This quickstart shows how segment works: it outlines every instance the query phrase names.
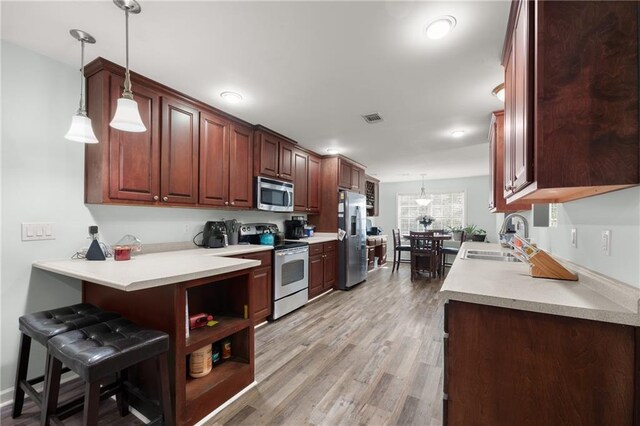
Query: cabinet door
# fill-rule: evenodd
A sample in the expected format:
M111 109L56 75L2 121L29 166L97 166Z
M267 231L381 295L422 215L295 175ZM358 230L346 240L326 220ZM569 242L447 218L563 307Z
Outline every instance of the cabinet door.
M309 256L309 280L308 278L309 285L308 290L309 298L314 297L322 293L323 287L323 269L324 261L323 254L318 254L320 255Z
M364 170L361 169L356 167L352 167L351 189L356 192L364 193L363 192Z
M349 191L352 187L352 168L351 164L339 158L338 165L338 186L342 188L349 189Z
M496 137L497 117L495 113L493 113L491 121L489 135L489 162L490 160L489 174L490 190L488 207L490 211L496 207L496 186L501 185L501 184L497 176L497 164Z
M158 200L160 195L160 141L159 137L160 127L160 98L157 93L140 85L136 85L134 94L142 120L148 131L139 133L122 131L109 127L109 197L113 199L126 200L147 201L152 203ZM113 75L110 78L110 100L111 110L109 119L113 118L118 100L121 96L124 84L124 78Z
M224 206L228 199L229 177L229 125L225 120L215 115L203 112L200 119L200 168L199 191L199 203L205 205Z
M230 128L229 159L229 202L231 206L249 208L253 206L253 175L251 166L253 157L252 129L236 124L232 124Z
M308 156L308 170L307 193L307 207L309 213L320 213L320 193L321 189L320 178L320 166L321 162L320 158L310 155Z
M532 88L530 84L532 77L530 70L530 42L531 38L529 34L530 24L530 18L533 14L529 14L529 1L521 2L514 32L513 49L515 57L513 85L515 89L514 115L515 139L512 156L513 166L513 193L527 185L532 181L532 156L533 152L531 124L532 124L532 109L530 102L532 95Z
M197 200L199 140L199 112L190 105L169 97L163 97L162 102L162 119L161 168L161 201L171 203L178 203L195 204Z
M254 158L255 163L254 174L266 176L277 177L278 173L279 149L278 139L268 133L258 132L256 135L256 139L254 147L255 159Z
M279 143L279 160L278 177L284 180L293 180L294 176L294 144L281 140Z
M333 251L325 252L324 258L323 269L324 274L323 287L323 291L326 291L334 287L336 282L337 274L336 250Z
M515 56L513 43L512 42L505 66L505 107L504 138L503 177L500 193L506 198L511 195L514 184L514 162L513 153L516 142L515 129L515 104L516 100L515 93L514 81Z
M294 174L293 178L294 188L294 210L307 212L307 203L308 171L308 158L307 154L298 150L294 150Z
M272 309L272 294L271 267L261 267L255 269L253 273L252 280L253 304L253 311L254 325L271 315Z

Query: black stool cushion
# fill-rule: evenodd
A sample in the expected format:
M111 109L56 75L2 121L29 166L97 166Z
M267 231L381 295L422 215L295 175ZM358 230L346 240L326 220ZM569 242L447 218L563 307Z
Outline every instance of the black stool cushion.
M96 306L86 303L82 303L71 306L24 315L19 318L19 328L21 332L34 339L45 346L50 338L62 333L88 326L120 317L117 313L104 311Z
M150 358L154 357L168 350L169 346L169 338L167 334L159 331L143 328L126 319L120 318L61 334L50 339L48 343L50 354L59 360L87 382L93 382Z

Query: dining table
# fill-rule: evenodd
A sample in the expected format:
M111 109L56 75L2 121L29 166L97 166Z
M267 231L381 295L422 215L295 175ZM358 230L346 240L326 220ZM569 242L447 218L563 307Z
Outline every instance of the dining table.
M429 236L429 239L440 242L447 241L452 239L452 234L434 234L431 236ZM442 255L440 256L441 260L441 264L439 268L440 274L441 275L445 274L444 273L444 269L445 257ZM402 234L402 238L408 240L411 238L409 234ZM429 231L424 231L427 232Z

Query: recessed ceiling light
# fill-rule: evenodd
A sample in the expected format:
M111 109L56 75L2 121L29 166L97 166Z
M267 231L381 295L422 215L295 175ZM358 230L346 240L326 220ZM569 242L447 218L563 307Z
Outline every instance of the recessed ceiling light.
M338 154L339 150L336 148L327 148L326 151L329 154Z
M433 39L440 39L444 37L451 32L457 23L456 19L453 16L447 15L445 16L441 16L431 21L426 27L425 31L428 38Z
M452 137L456 138L460 138L464 136L465 132L466 131L458 130L456 131L454 131L451 133Z
M505 84L501 83L492 90L492 95L496 96L500 101L504 102L505 98Z
M241 102L243 98L242 97L241 95L235 92L228 91L224 91L220 95L223 99L229 103L235 104Z

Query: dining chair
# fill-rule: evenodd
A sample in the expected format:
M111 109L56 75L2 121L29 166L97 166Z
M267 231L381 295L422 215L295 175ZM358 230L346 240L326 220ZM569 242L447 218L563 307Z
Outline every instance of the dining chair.
M402 259L402 252L410 252L412 246L408 245L403 245L401 240L400 229L392 229L393 239L394 256L393 261L392 272L399 268L400 263L409 263L411 259Z
M410 242L411 264L411 277L412 281L416 277L418 272L427 272L430 278L436 276L440 271L441 254L442 244L441 240L433 238L434 230L423 232L417 232L411 231L409 236Z
M465 232L463 231L457 246L443 246L442 251L442 273L444 276L445 268L449 267L450 268L455 260L462 244L465 240ZM453 255L455 259L450 262L447 262L447 255Z

